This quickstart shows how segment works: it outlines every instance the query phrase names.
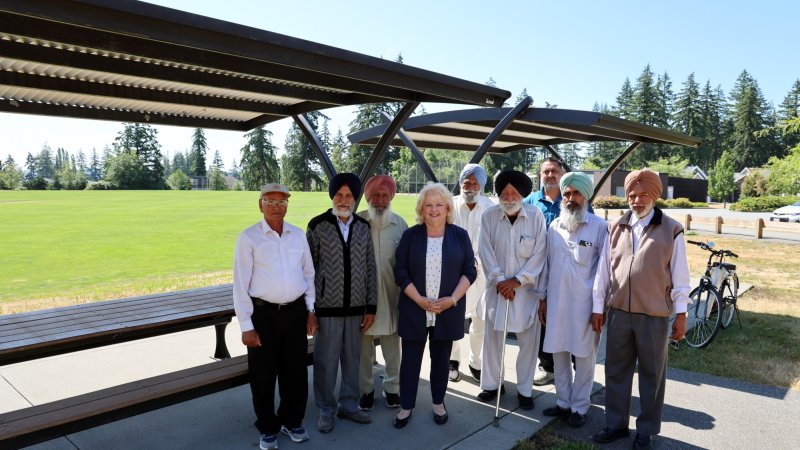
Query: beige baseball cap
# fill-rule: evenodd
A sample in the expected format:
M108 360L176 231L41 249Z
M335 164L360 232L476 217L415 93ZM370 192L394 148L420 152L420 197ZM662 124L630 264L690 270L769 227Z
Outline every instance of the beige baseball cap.
M291 195L288 189L285 185L278 183L269 183L261 186L261 195L268 193L275 192L283 193L288 197L292 196Z

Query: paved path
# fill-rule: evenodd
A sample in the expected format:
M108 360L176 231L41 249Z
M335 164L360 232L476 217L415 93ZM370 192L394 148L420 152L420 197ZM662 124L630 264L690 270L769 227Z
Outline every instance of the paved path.
M403 430L393 429L391 421L395 412L377 400L371 426L337 421L331 434L320 434L314 428L317 411L310 388L305 425L309 430L312 440L296 445L284 436L279 439L280 448L304 450L442 448L467 449L510 449L520 440L530 437L551 420L542 416L540 411L556 402L552 385L534 388L536 407L533 411L516 410L514 362L518 351L515 342L509 339L507 353L507 392L502 400L500 427L493 427L494 408L474 399L480 389L470 376L449 385L446 401L451 420L444 426L435 426L430 409L430 391L426 379L421 382L416 410L409 425ZM742 382L677 370L669 370L663 434L655 440L655 449L688 448L797 448L800 436L796 413L800 410L800 392ZM213 329L197 330L13 365L0 368L0 411L13 410L28 404L36 404L206 362L214 343ZM248 386L243 386L36 445L32 448L74 450L210 448L258 448ZM593 401L587 426L576 430L562 425L557 432L575 440L587 440L590 434L602 427L604 356L601 351L596 373ZM228 329L228 342L238 343L236 322ZM629 439L601 448L629 448ZM234 343L231 347L233 355L242 353L243 347Z

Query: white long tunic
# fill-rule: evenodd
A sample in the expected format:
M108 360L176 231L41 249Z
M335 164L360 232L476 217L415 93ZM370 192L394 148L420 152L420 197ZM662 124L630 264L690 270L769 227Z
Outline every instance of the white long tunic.
M483 271L479 255L479 240L481 225L481 219L484 212L489 208L495 205L493 201L482 195L477 195L475 205L471 211L460 195L453 198L454 204L454 224L459 226L467 231L471 242L476 261L477 276L475 281L469 288L466 293L466 317L471 317L474 313L478 317L484 317L485 303L482 301L486 285L486 278Z
M515 289L515 298L509 310L508 332L523 332L534 324L538 310L539 296L537 289L537 284L545 263L546 253L545 249L546 233L545 219L541 211L535 206L523 204L513 225L499 205L491 206L483 215L479 251L486 279L485 301L486 305L484 320L488 317L493 317L496 331L502 331L507 301L496 292L496 283L515 277L523 284Z
M608 227L606 221L591 213L587 213L585 219L574 232L570 233L558 218L552 223L547 233L547 264L540 282L541 296L547 299L547 330L543 350L550 353L568 352L577 357L588 357L599 342L599 335L592 330L590 322L592 311L592 289L603 245L608 239Z

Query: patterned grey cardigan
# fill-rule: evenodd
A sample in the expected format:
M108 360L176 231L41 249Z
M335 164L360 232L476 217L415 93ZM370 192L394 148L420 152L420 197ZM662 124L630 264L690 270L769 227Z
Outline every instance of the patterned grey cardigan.
M369 223L361 217L354 215L349 234L349 242L345 242L337 222L338 218L329 210L311 219L306 233L315 269L316 315L322 317L359 316L365 314L375 314L377 294L376 263L374 255Z

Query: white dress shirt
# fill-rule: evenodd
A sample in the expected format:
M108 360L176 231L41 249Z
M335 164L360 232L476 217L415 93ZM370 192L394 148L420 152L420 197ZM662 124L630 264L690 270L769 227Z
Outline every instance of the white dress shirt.
M688 268L684 238L680 236L673 239L673 250L670 262L670 267L672 282L671 298L673 302L673 313L685 313L689 302L690 284L690 278ZM609 291L611 283L610 252L610 239L606 239L604 243L593 288L593 313L603 313L605 308L605 300ZM631 216L634 252L638 251L638 245L644 231L649 224L654 215L654 209L649 214L640 220L634 212Z
M253 304L251 297L256 297L271 303L284 304L295 300L305 293L305 304L309 311L314 309L315 297L314 277L315 273L309 247L304 232L299 228L284 221L282 236L275 231L263 220L244 230L238 237L234 253L234 270L233 297L234 307L242 332L254 329L252 322Z
M460 195L453 197L454 207L454 223L467 231L471 242L476 261L477 276L475 281L468 289L466 293L466 317L476 316L482 318L485 313L485 304L482 300L485 291L486 281L479 255L481 220L483 213L489 208L494 206L494 202L490 199L482 195L477 195L474 207L470 210L466 203Z
M336 216L336 222L338 225L343 237L345 243L350 242L348 241L349 235L349 231L354 219L352 213L345 222L341 221L339 216Z

